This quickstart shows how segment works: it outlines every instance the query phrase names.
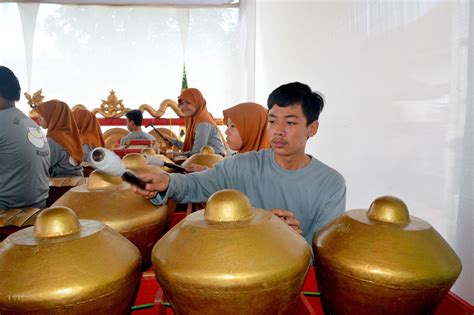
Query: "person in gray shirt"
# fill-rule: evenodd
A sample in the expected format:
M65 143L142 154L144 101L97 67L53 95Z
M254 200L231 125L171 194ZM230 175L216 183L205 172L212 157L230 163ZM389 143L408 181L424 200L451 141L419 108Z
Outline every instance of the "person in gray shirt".
M225 155L226 152L224 143L224 139L219 130L211 115L207 109L206 101L200 91L195 88L190 88L183 90L178 98L178 103L179 107L182 112L185 119L186 133L184 143L176 139L169 139L174 145L182 150L182 154L189 156L200 152L201 149L205 146L209 146L213 148L216 154Z
M127 128L130 132L129 134L123 137L120 141L121 146L125 145L129 145L131 140L139 140L141 139L146 140L150 140L153 144L156 140L155 137L143 131L141 126L143 119L143 113L139 110L131 110L124 115L127 117Z
M303 235L307 242L311 244L314 233L345 211L346 188L343 176L333 169L305 152L306 141L316 135L319 125L319 115L324 105L323 99L317 92L312 92L309 86L298 82L293 82L279 87L270 94L267 104L269 110L268 115L267 132L271 145L271 149L250 152L226 158L208 170L185 175L161 173L157 174L147 173L138 176L146 183L145 190L133 185L134 192L144 196L155 204L163 204L169 197L182 203L191 202L205 202L215 192L224 189L236 189L247 195L253 207L269 210L282 219L291 227Z
M50 165L50 149L46 137L36 123L15 107L15 102L19 101L21 89L18 80L12 71L6 67L0 65L0 209L27 208L44 208L49 193L48 178L48 169Z

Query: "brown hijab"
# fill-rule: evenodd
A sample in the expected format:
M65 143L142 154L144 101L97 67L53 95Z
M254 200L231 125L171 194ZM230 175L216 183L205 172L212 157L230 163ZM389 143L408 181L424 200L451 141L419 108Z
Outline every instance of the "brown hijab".
M83 153L78 130L74 119L72 113L67 104L58 100L51 100L37 105L35 109L45 120L47 123L47 137L51 138L64 147L64 148L77 163L81 163L83 159Z
M197 125L203 122L207 122L213 124L215 127L216 125L212 117L208 111L206 105L206 101L199 90L195 88L190 88L183 90L177 100L183 100L191 104L196 110L193 116L185 117L186 136L184 142L183 147L183 151L189 151L193 148L195 128L198 126Z
M224 121L227 124L229 117L235 125L239 133L242 140L242 147L238 153L242 153L250 151L270 148L269 141L267 135L267 109L258 104L249 102L250 103L241 103L223 111Z
M105 145L103 137L98 120L93 113L88 110L84 109L79 109L72 112L75 121L80 135L80 140L82 145L87 144L93 148L100 147L105 147Z

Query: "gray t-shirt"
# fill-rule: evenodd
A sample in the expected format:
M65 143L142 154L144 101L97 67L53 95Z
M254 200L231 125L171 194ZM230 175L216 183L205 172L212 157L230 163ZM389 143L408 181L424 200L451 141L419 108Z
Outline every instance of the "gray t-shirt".
M87 144L83 144L82 146L83 154L84 152L83 162L90 162L90 155L93 149L91 145Z
M135 132L131 132L125 136L121 138L120 143L120 145L125 145L126 141L129 140L138 140L142 139L145 140L156 141L155 137L143 131L133 131Z
M274 159L274 153L272 149L253 151L226 158L208 170L185 175L179 174L170 174L170 182L168 190L151 200L153 204L161 204L171 198L183 203L191 202L195 203L204 202L215 192L224 189L236 189L247 195L253 207L269 210L276 208L290 210L301 223L301 228L307 242L311 244L314 233L345 211L346 189L344 178L336 171L313 157L309 163L304 168L296 170L289 170L281 168Z
M210 123L204 122L198 124L195 130L194 141L193 146L189 154L195 154L200 152L201 148L205 146L209 146L213 148L215 153L218 154L224 155L225 153L224 145L221 138L217 127ZM184 143L175 139L171 142L177 147L182 148L183 144Z
M83 176L83 169L80 165L81 161L77 162L71 157L67 150L51 138L47 137L51 152L51 162L49 170L50 177L54 178L61 177L70 177Z
M0 110L0 208L5 209L34 207L41 208L45 206L49 191L48 180L48 170L50 163L50 149L46 137L39 127L29 118L22 112L14 107Z

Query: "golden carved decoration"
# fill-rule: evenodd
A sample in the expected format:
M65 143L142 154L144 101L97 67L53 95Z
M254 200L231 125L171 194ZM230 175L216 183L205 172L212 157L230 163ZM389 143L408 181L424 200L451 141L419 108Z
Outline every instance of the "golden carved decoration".
M102 100L102 105L101 103L100 108L96 108L91 111L95 114L99 113L106 118L117 118L122 116L130 110L123 105L123 100L119 100L115 94L115 92L112 88L109 95L106 100Z
M158 110L155 110L151 105L145 104L140 105L138 109L143 112L147 111L152 117L159 118L164 115L167 108L171 108L179 117L183 117L183 114L179 108L177 103L174 101L170 99L164 99L159 106Z
M44 97L42 94L42 89L37 90L39 91L34 92L32 96L27 92L24 93L25 98L26 96L27 102L31 108L34 108L39 104L43 102Z
M86 106L82 104L78 104L74 106L71 109L71 111L74 111L82 109L84 110L88 110Z

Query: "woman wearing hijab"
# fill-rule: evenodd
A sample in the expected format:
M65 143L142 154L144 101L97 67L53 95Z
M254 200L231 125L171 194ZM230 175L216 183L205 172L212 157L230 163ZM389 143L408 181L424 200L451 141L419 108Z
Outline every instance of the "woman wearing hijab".
M189 88L182 91L181 95L178 98L178 105L182 112L185 119L186 135L184 143L173 139L173 144L180 148L189 155L199 153L202 147L209 146L213 148L216 154L225 154L225 150L223 140L217 127L212 117L208 111L206 105L206 101L199 90L194 88Z
M224 121L227 127L226 133L226 141L231 150L239 153L243 153L251 151L257 151L270 148L270 144L267 135L267 109L258 104L249 102L236 105L223 111ZM186 167L187 172L193 172L205 170L206 167L195 164L191 164Z
M249 102L250 103L241 103L223 111L224 119L227 129L225 133L227 143L232 150L239 153L243 153L255 150L256 151L270 148L270 146L266 131L267 125L267 110L262 106L258 104Z
M51 158L49 172L50 177L54 178L63 177L72 177L83 176L83 170L80 164L83 159L83 153L79 133L71 111L65 103L58 100L52 100L39 104L34 110L39 114L38 121L41 127L48 129L47 134L47 138L51 153Z
M105 145L99 122L93 113L88 110L84 109L79 109L72 112L75 121L79 132L80 140L84 154L83 162L90 162L90 153L94 148L99 147L105 147Z

